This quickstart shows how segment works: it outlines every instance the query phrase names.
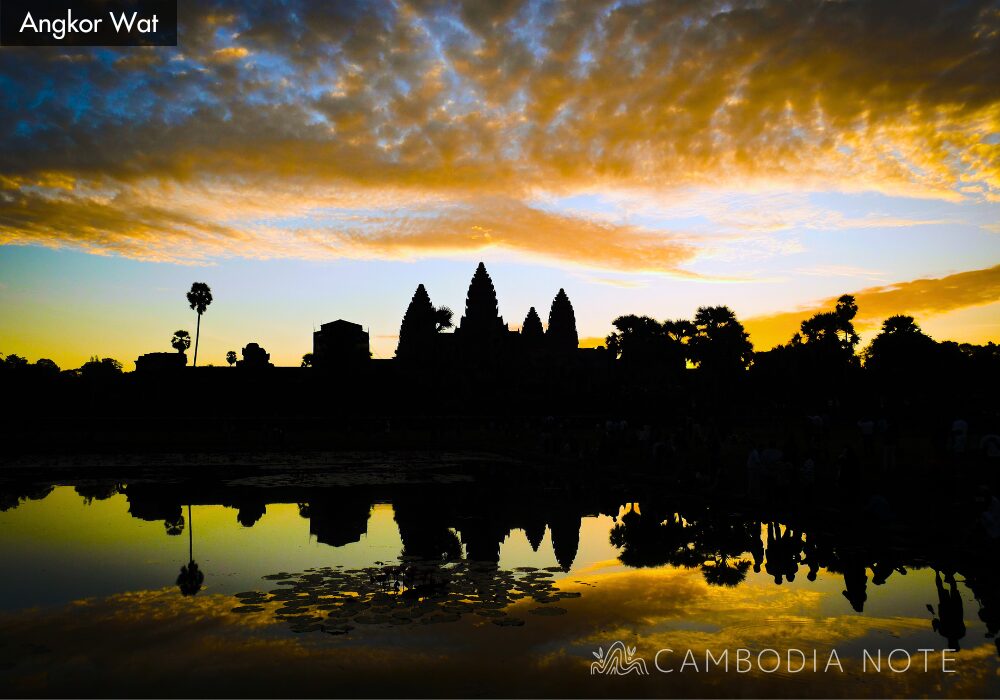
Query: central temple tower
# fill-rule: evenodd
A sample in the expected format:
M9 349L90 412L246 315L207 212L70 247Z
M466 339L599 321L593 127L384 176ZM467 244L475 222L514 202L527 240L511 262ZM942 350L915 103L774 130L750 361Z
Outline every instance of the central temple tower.
M508 329L498 311L497 296L491 279L483 263L480 262L471 280L467 295L465 310L456 333L463 355L467 359L487 359L495 356L508 335Z

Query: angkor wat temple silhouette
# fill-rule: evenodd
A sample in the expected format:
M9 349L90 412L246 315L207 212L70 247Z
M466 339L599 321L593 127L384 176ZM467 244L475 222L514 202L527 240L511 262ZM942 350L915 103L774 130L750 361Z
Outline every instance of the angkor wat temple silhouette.
M233 366L191 366L183 352L147 354L136 360L136 372L122 376L117 397L107 391L97 400L114 412L127 405L130 411L159 416L157 426L170 414L153 399L161 391L189 390L208 397L193 410L213 415L273 416L294 414L298 416L431 415L467 416L482 411L488 413L530 410L565 411L607 394L613 380L606 348L580 348L574 308L565 289L558 289L549 305L547 325L534 305L528 311L519 330L512 329L500 314L496 289L484 263L480 262L470 280L462 316L433 302L424 283L417 286L402 317L394 358L376 358L371 353L369 332L360 324L342 318L323 324L313 332L313 347L300 366L274 366L266 349L256 342L247 344ZM61 399L63 405L90 400L82 395Z
M509 359L522 359L544 357L564 357L577 351L579 345L574 309L564 289L559 289L551 304L548 320L548 329L544 330L534 305L529 310L520 331L511 331L499 313L496 291L484 264L480 262L471 280L466 298L465 311L454 333L442 333L450 324L451 311L447 307L435 308L423 284L419 284L402 319L395 359L414 364L460 363L465 364L488 364Z
M550 303L547 329L535 306L529 309L519 330L511 330L499 312L496 291L484 264L479 263L469 285L464 311L456 325L448 307L435 307L426 287L418 284L403 315L394 359L373 359L366 330L343 318L325 324L313 334L313 350L298 367L274 367L265 348L253 342L227 356L230 366L189 367L183 351L142 356L135 372L122 373L117 361L95 361L78 371L44 372L38 367L7 371L9 392L21 412L1 432L12 446L80 446L83 439L95 449L174 449L178 444L225 449L390 445L439 448L490 433L501 423L517 433L522 418L550 422L519 435L555 445L554 421L570 418L584 422L626 416L650 425L650 437L693 421L704 421L707 432L728 430L735 424L768 424L768 433L785 432L789 418L815 417L823 423L851 425L863 417L889 416L919 432L950 425L959 412L995 431L995 387L1000 368L996 345L975 346L933 341L908 317L890 317L863 364L854 347L859 340L851 322L857 306L848 294L839 300L836 311L820 313L802 323L802 333L772 350L754 352L746 331L728 307L700 307L694 320L664 321L631 315L616 318L607 348L580 348L573 305L562 288Z
M424 285L418 285L402 319L394 360L398 360L409 366L491 366L499 363L552 362L580 353L574 308L564 289L559 289L550 306L546 330L535 307L530 308L519 331L510 329L499 312L496 290L484 264L480 261L469 284L464 314L454 332L445 332L453 327L451 308L434 306ZM323 324L313 334L312 367L322 370L349 369L372 359L369 334L360 324L342 319ZM170 370L187 366L187 356L183 353L158 352L141 355L135 362L138 372ZM235 363L238 368L258 368L273 367L269 354L258 343L250 343L241 350L242 358ZM597 350L589 349L582 354L596 354Z

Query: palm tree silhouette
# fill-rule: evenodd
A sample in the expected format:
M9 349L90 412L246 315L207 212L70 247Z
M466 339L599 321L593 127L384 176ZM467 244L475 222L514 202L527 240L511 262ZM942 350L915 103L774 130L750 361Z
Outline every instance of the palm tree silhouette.
M185 330L176 330L171 341L171 346L180 353L183 353L190 347L191 341L189 333Z
M703 369L716 374L726 374L746 369L752 363L753 347L743 326L729 307L722 306L699 307L693 321L693 332L688 345L692 359Z
M204 581L204 574L200 570L193 558L193 524L190 503L188 507L189 559L189 564L182 566L176 582L182 595L188 596L195 595L201 588Z
M197 323L193 366L197 366L198 347L200 336L200 320L202 315L213 300L210 288L206 283L200 282L194 282L186 296L191 308L197 312Z
M313 366L313 353L307 353L302 356L300 367L305 368Z
M226 360L229 365L232 366L237 362L237 354L235 351L231 350L226 353Z
M453 327L453 312L451 308L447 306L439 306L434 312L435 329L439 332Z

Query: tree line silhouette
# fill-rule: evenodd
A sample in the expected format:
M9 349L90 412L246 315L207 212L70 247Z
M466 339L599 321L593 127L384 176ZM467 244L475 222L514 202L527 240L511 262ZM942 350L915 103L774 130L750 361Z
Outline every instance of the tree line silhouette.
M856 299L845 294L830 308L803 320L788 342L766 351L756 350L736 314L726 306L699 307L691 319L660 320L632 314L616 317L604 348L580 349L574 308L565 290L559 288L550 305L545 326L535 306L530 308L519 330L511 330L500 315L495 287L482 262L470 281L463 315L433 303L425 285L418 285L403 315L395 360L371 360L362 327L343 320L332 323L329 341L303 356L300 367L274 367L268 352L255 341L225 355L229 368L197 367L197 371L182 371L193 339L183 328L172 333L170 353L152 353L149 367L128 373L116 359L94 357L77 369L64 371L47 358L31 363L16 354L2 357L0 377L19 409L4 430L15 444L47 443L53 431L86 430L96 444L112 426L104 417L141 421L145 436L200 433L199 439L217 447L236 441L234 431L284 447L289 443L319 447L390 431L375 419L397 417L395 426L414 425L420 416L446 416L455 424L477 423L470 430L509 428L518 420L625 420L663 436L692 421L720 438L739 428L784 440L789 418L850 427L863 418L884 422L897 431L919 434L961 418L982 435L1000 432L994 387L1000 385L1000 346L935 341L909 316L890 316L868 346L859 350ZM186 300L198 319L193 344L197 358L201 318L213 300L209 286L193 283ZM337 416L337 422L316 428L308 417ZM164 399L171 394L199 398L178 403ZM240 419L245 424L221 428L218 420ZM122 422L117 439L126 441L127 423ZM441 431L435 427L426 438L430 446Z
M692 320L683 319L659 321L648 316L622 315L613 320L614 331L605 338L607 362L656 378L676 374L691 368L724 381L762 364L767 370L809 374L836 385L848 371L863 366L887 381L897 382L914 372L970 361L980 370L1000 361L1000 346L935 341L923 332L912 316L896 315L885 320L879 333L868 346L858 353L859 336L852 323L859 309L853 295L842 295L833 310L817 313L801 322L800 330L786 343L767 351L755 350L743 325L728 306L699 307ZM453 322L454 312L447 306L434 306L424 285L418 285L401 322L396 358L408 363L442 363L441 335L452 328L463 341L467 361L510 351L511 360L523 359L503 344L514 335L520 348L531 354L546 349L555 354L571 354L578 350L579 341L574 310L565 289L560 289L552 301L546 329L534 306L530 308L519 330L511 332L499 314L496 291L483 263L479 263L469 286L465 312L457 329ZM204 282L195 282L185 296L196 315L193 367L197 365L201 318L213 300L211 289ZM20 355L0 355L4 373L24 371L47 377L62 370L52 361L43 357L31 364ZM122 363L115 359L94 357L79 368L66 371L85 375L99 365L105 373L125 372ZM270 356L256 343L249 343L241 353L247 366L265 366ZM184 355L193 345L189 331L175 330L169 345L178 353ZM229 366L241 364L236 351L229 350L224 359ZM305 353L300 366L306 368L313 366L313 353Z

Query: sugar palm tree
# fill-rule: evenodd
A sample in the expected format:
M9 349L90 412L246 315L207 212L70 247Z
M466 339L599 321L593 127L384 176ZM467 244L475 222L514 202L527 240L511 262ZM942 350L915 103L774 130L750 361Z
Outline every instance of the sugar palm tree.
M226 360L229 365L232 366L237 362L237 355L235 351L231 350L226 353Z
M453 327L453 312L451 308L447 306L439 306L434 312L435 330L440 332Z
M197 312L197 323L193 366L197 366L198 347L200 336L200 320L202 315L213 300L210 288L206 283L200 282L194 282L186 296L191 308Z
M176 330L171 341L171 346L180 353L183 353L190 347L191 341L189 333L185 330Z

